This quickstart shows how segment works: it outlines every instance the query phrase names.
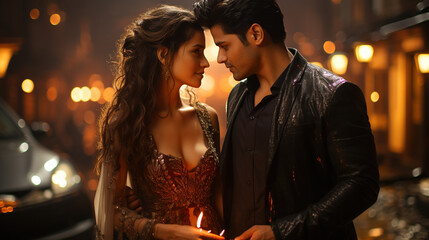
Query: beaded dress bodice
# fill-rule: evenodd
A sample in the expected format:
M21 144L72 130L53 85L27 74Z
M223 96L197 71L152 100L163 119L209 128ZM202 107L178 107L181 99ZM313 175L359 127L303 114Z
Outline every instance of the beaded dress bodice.
M153 145L153 157L142 174L131 174L131 180L143 207L143 215L148 218L156 219L160 223L191 225L190 217L195 218L203 210L203 218L201 223L201 227L206 230L210 230L219 234L220 226L218 219L218 215L214 208L213 199L213 185L218 165L218 158L213 140L214 132L207 110L203 105L197 104L195 108L205 136L206 144L209 147L196 167L190 170L187 169L184 164L184 159L159 152L152 137L150 138ZM146 177L142 177L144 173Z

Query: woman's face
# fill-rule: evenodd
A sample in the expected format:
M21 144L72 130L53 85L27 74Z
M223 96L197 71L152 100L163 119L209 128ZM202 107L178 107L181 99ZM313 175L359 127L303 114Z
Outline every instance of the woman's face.
M196 31L190 39L180 46L173 59L172 66L172 76L174 80L180 85L185 84L191 87L197 88L200 87L203 76L204 70L205 68L209 67L209 64L203 53L205 46L205 39L204 35L202 31Z

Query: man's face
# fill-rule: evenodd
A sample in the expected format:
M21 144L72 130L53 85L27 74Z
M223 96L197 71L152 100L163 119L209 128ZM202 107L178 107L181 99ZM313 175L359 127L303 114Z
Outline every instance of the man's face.
M219 48L217 60L218 63L224 63L227 68L232 72L234 79L238 81L248 77L252 75L256 72L258 64L257 63L257 51L253 45L251 44L244 45L236 34L226 34L223 30L221 26L218 24L210 28L211 33L213 37L215 43Z

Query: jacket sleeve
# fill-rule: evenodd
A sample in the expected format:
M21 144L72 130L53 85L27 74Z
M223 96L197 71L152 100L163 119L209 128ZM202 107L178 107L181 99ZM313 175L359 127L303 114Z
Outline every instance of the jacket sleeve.
M316 239L308 236L324 236L335 235L335 231L348 224L376 201L379 190L379 177L374 140L366 112L366 106L363 94L356 85L346 82L338 87L327 107L324 119L326 149L330 163L334 170L335 185L317 202L308 206L304 211L273 221L271 225L277 239Z

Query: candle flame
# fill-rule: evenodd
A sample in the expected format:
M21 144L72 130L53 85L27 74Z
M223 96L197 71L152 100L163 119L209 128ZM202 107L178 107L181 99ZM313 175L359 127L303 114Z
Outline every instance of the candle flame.
M201 225L203 214L202 210L198 218L197 223L197 228L200 228L201 226Z
M220 234L219 235L219 236L223 236L224 232L225 234L225 230L226 229L222 230Z

